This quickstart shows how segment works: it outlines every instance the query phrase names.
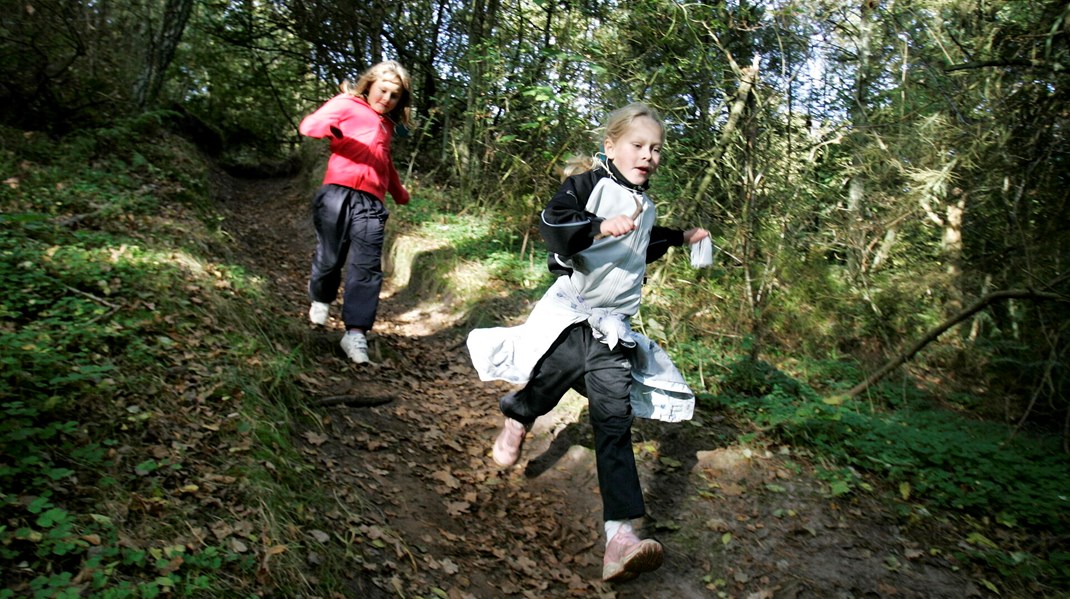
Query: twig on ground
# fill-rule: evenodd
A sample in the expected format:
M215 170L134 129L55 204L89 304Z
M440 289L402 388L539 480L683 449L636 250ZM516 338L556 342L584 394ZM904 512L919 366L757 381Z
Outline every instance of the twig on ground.
M316 406L326 406L345 405L353 407L372 407L392 402L395 398L392 396L376 396L369 397L353 395L340 395L338 396L331 396L318 399L312 403Z

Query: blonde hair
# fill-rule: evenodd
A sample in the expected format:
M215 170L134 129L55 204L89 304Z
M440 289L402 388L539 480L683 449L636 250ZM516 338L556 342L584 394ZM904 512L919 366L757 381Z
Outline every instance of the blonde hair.
M604 132L603 140L609 140L615 142L629 130L635 120L645 117L651 119L661 129L663 140L665 128L660 116L652 107L640 102L634 102L610 112L603 130ZM577 155L568 159L565 165L561 170L561 179L593 169L599 161L592 155Z
M380 80L394 80L400 85L402 93L396 106L386 115L394 121L411 127L411 80L408 71L398 62L390 60L376 64L365 71L355 83L348 80L343 80L340 85L340 90L344 93L367 100L368 91L374 83Z

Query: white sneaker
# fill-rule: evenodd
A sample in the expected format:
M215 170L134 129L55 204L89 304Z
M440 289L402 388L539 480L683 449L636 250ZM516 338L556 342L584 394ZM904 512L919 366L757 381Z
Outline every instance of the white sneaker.
M326 324L329 314L329 304L321 302L313 301L309 309L309 319L312 324L318 325L322 325Z
M360 364L370 362L368 351L367 340L363 333L346 333L343 337L340 344L343 350L350 359L355 363Z

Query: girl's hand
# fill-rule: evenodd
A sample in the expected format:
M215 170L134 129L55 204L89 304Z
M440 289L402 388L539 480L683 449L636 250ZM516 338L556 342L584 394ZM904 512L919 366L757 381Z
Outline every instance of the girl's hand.
M601 237L612 235L614 237L620 237L636 229L636 225L633 219L625 215L622 215L602 221L600 227Z
M690 245L698 242L705 238L709 237L709 231L701 228L693 228L683 232L684 242Z

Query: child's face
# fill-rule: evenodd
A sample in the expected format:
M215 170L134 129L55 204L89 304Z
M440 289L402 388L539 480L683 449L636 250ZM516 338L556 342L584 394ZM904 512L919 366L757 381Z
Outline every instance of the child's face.
M401 82L394 78L385 78L377 80L368 88L367 97L368 104L377 112L381 114L387 114L396 107L401 98L402 92Z
M645 184L658 167L664 132L658 123L648 117L643 116L635 119L624 133L615 140L607 139L603 143L607 157L612 160L619 171L631 184L640 185Z

